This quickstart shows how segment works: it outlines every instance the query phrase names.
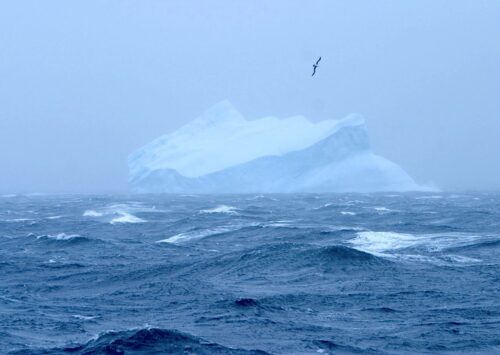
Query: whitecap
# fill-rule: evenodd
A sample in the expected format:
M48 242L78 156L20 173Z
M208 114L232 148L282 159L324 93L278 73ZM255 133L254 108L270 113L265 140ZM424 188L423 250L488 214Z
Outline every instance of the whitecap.
M340 214L345 215L352 216L356 215L356 213L348 211L341 211Z
M430 196L422 196L414 198L417 200L428 199L441 199L444 197L440 195L432 195Z
M117 214L121 215L118 217L113 218L109 223L113 225L115 224L128 223L142 223L146 222L145 220L128 213L122 212Z
M47 219L52 220L59 219L63 217L63 216L58 215L56 216L52 216L46 217Z
M452 262L465 263L475 263L483 261L481 260L476 258L468 257L460 255L456 255L451 254L446 256L446 258L450 259Z
M333 203L327 203L319 207L313 208L314 210L318 210L330 207L331 206L336 205Z
M86 210L83 214L84 217L99 217L103 216L103 213L95 211L96 210Z
M362 203L360 204L364 203L364 201L358 200L349 200L351 201L347 201L346 204L347 205L359 204Z
M422 262L435 264L440 265L446 264L447 263L443 263L443 261L436 257L428 256L413 254L393 254L391 255L380 255L387 258L391 258L395 260L399 260L413 262Z
M130 205L126 204L115 204L104 207L99 209L91 210L86 210L82 215L86 217L91 217L98 218L105 222L108 222L112 224L131 223L142 223L147 222L145 219L137 217L132 213L139 212L152 212L157 213L166 212L156 208L156 206L150 207L146 207L142 206L138 203L130 202Z
M444 254L442 253L453 248L472 245L485 240L498 239L498 237L488 237L477 235L472 235L461 233L435 234L424 234L418 235L390 232L382 232L364 231L359 233L350 242L356 249L376 255L381 256L412 261L423 261L437 263L469 263L480 262L481 260L465 256L452 254ZM417 247L430 255L414 254L416 249L408 249Z
M391 258L395 260L400 260L412 262L422 262L429 263L437 265L454 265L461 264L468 265L476 263L483 261L476 258L467 257L458 255L440 255L430 256L411 254L394 254L392 255L382 255L387 258Z
M16 223L17 222L21 222L34 221L34 219L28 218L17 218L15 219L8 219L4 221L8 222L12 222Z
M239 225L237 226L224 226L216 228L211 229L197 230L190 231L177 234L170 237L162 240L156 241L156 243L171 243L175 244L189 241L196 240L208 237L236 231L240 230L240 229L249 226L247 225Z
M431 252L439 252L448 248L471 245L484 240L485 237L478 235L472 235L460 233L449 233L427 234L416 235L392 232L381 232L365 231L358 233L356 238L350 241L353 245L355 245L361 250L369 252L378 253L395 250L418 246L422 246Z
M72 317L77 319L84 320L92 320L98 317L96 316L87 316L76 314L74 315L72 315Z
M288 227L292 226L293 221L285 220L279 220L277 221L271 221L267 223L262 224L262 227L266 228L273 227Z
M233 206L224 205L220 205L214 208L201 210L198 212L203 213L210 214L214 213L233 214L237 214L237 208Z
M52 235L41 235L36 237L36 239L44 239L63 240L69 240L80 237L80 235L78 234L73 234L59 233L60 234Z
M378 207L373 207L374 210L378 212L398 212L397 210L393 210L385 207L384 206L380 206Z
M349 242L354 245L356 249L375 254L379 254L387 251L411 247L421 242L419 238L414 235L391 232L382 232L365 231L357 233L356 237Z

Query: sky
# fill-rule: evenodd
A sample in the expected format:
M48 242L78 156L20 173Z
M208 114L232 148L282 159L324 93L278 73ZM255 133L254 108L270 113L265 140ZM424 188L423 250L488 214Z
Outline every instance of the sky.
M373 151L400 164L418 183L431 184L445 190L500 190L500 1L465 0L374 1L370 0L316 1L272 0L183 1L155 0L17 0L0 2L0 193L116 193L128 191L127 156L142 145L185 124L217 102L228 98L246 118L255 119L270 115L285 117L300 114L312 120L339 119L353 112L361 113L366 119ZM316 76L311 78L312 64L321 55L323 59Z

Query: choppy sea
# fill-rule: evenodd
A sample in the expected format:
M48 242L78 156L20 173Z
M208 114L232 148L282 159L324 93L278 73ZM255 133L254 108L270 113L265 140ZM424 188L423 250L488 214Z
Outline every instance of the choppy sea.
M343 354L360 353L387 354L500 353L500 195L484 193L444 194L413 194L249 195L208 196L184 195L8 195L0 196L0 354Z

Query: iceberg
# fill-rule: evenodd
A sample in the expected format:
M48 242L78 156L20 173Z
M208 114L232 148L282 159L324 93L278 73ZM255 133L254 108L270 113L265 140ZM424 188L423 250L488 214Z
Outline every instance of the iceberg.
M314 123L299 115L283 119L271 117L248 121L226 100L217 104L197 118L174 132L162 136L134 152L128 158L129 182L133 191L139 193L276 193L299 192L368 192L391 191L421 191L426 189L419 185L398 165L372 152L363 116L352 114L342 120L326 120Z

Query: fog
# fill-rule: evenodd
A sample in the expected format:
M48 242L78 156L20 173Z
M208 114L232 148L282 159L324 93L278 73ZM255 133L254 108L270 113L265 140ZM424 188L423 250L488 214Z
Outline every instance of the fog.
M366 117L373 150L399 164L419 183L432 184L444 190L488 190L500 188L500 47L500 1L495 1L293 1L287 0L255 1L110 1L29 1L15 0L0 3L0 192L127 192L127 155L157 137L179 127L222 99L229 99L247 118L254 119L267 115L282 117L301 114L315 121L330 118L342 118L353 111ZM311 77L312 65L320 55L323 59L315 76Z

